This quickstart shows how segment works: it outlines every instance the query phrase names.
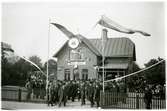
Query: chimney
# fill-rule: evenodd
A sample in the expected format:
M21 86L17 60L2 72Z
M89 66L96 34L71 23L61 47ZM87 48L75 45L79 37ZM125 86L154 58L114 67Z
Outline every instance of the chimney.
M103 29L102 32L102 36L104 41L107 41L107 37L108 39L107 34L108 30L107 29Z

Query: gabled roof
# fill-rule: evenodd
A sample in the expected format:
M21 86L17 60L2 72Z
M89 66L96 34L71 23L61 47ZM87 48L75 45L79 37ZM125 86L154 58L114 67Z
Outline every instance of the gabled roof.
M97 49L91 42L90 40L83 36L79 34L77 36L84 44L88 46L88 49L89 47L91 51L92 50L97 56L101 56L101 54Z
M107 38L107 41L104 41L104 56L107 57L133 57L133 60L136 60L135 47L134 43L128 38L122 37L120 38ZM102 55L102 40L100 39L90 39L90 42L97 48L95 49L99 49L98 50Z
M68 41L66 41L61 47L53 56L53 57L57 57L58 53L67 45Z
M107 38L107 41L105 41L104 46L104 53L105 57L132 57L135 62L136 58L135 47L134 43L128 38L122 37L120 38ZM90 50L98 56L102 56L102 40L100 39L88 39L83 36L79 34L75 36L80 39L82 43L83 42L86 46L87 45ZM55 57L57 57L57 55L61 50L64 46L65 47L68 42L66 42L61 48L54 56Z
M82 42L94 53L98 56L101 56L101 54L96 48L88 39L83 36L79 34L75 36L80 40L82 41L80 42ZM57 53L53 55L55 56L52 57L57 57L58 53L62 50L61 49L67 45L68 41L67 42L66 41L64 45L63 43L63 46L59 49Z

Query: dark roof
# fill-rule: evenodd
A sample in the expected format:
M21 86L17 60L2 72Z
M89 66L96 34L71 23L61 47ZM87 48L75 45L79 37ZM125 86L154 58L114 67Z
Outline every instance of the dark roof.
M77 36L84 44L88 46L88 48L90 48L96 55L101 56L101 54L97 48L92 44L90 40L83 36L79 34Z
M104 44L105 48L104 49L104 53L105 57L133 57L134 62L136 59L135 46L133 42L128 38L124 37L120 37L122 38L108 38L107 41L103 41L105 42ZM102 40L100 39L88 39L83 36L79 34L75 36L80 39L84 44L88 46L88 48L98 56L102 56ZM68 42L66 42L61 48L54 56L55 57L57 57L57 55L63 47L65 47Z
M134 43L128 38L122 37L120 38L108 38L107 41L104 41L104 53L105 57L133 57L133 60L136 60L135 47ZM100 39L89 39L92 44L97 48L95 49L99 49L98 50L102 55L102 40Z
M79 34L75 36L78 38L80 38L78 39L82 41L80 42L82 42L93 52L98 56L101 56L101 54L96 48L88 39L83 36ZM57 57L57 55L61 50L64 46L65 47L68 42L68 40L58 51L55 55L54 53L54 57Z

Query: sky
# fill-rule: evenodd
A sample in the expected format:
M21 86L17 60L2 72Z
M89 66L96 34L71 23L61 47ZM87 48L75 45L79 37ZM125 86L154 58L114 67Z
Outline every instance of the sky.
M101 38L101 33L102 27L98 25L95 27L93 27L103 14L112 20L128 28L141 30L151 34L151 37L146 37L139 34L127 34L121 33L108 29L108 38L121 37L127 37L131 39L135 43L136 49L136 60L137 64L141 67L151 59L160 57L165 58L165 21L164 6L163 2L47 2L43 3L43 2L10 2L8 3L2 3L2 34L1 41L5 42L10 44L15 51L19 56L24 56L27 58L33 55L39 56L44 63L46 61L49 53L49 58L51 58L60 48L68 39L61 31L54 26L48 23L54 22L58 23L64 26L68 29L75 34L79 33L88 38ZM48 46L48 40L49 42L49 49Z

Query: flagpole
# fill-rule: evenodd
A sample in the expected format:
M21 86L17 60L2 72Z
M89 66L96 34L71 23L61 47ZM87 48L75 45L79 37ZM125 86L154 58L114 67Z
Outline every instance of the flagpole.
M47 59L47 69L46 82L46 92L49 93L47 91L49 82L48 78L49 72L48 68L49 64L48 66L49 56L49 50L50 46L49 48L50 40L50 19L49 17L49 21L48 32L48 46Z
M103 77L103 94L104 92L104 44L103 31L102 34L102 62L103 74L102 73ZM103 19L103 16L101 16L102 18L100 19ZM103 29L102 28L102 30L103 30Z

